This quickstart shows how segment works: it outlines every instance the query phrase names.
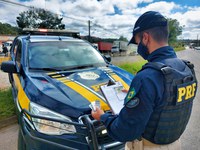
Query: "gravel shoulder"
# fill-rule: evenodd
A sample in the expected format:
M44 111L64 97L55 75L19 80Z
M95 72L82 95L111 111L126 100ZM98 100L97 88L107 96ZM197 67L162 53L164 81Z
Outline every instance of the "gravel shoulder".
M17 150L17 139L18 131L19 129L18 124L13 124L9 126L1 129L0 132L0 150Z
M0 70L0 91L2 89L9 88L11 86L8 78L8 74Z

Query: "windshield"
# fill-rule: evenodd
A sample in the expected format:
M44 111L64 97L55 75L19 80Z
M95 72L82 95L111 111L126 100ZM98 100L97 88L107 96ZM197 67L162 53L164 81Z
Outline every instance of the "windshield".
M29 67L32 69L38 69L47 68L45 69L52 68L60 68L60 70L71 69L82 66L101 66L106 64L102 56L89 44L85 42L75 42L69 41L71 42L61 41L53 41L49 42L38 42L30 43L28 48L29 52L28 54L29 60Z
M117 46L113 46L112 49L119 48Z

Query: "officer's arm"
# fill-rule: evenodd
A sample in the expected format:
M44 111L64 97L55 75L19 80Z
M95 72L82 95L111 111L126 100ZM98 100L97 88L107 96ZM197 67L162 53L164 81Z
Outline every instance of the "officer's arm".
M147 79L146 79L142 81L143 83L135 97L139 98L139 104L136 106L132 108L126 106L121 110L119 115L114 115L107 113L103 114L100 118L101 120L105 125L107 129L108 134L113 138L116 140L124 142L129 141L131 141L135 139L140 138L145 129L145 127L149 119L151 114L153 111L155 97L156 93L156 89L154 85L151 80Z

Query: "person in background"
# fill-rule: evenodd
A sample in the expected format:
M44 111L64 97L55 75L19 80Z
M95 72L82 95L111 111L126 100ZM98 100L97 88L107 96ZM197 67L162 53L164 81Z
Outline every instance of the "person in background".
M197 88L197 81L195 75L193 64L187 61L184 61L178 58L173 48L168 45L168 37L169 33L168 28L168 22L166 18L158 12L152 11L148 11L141 15L136 22L133 31L133 36L129 43L135 44L139 45L137 51L144 59L148 61L136 75L133 79L126 97L124 101L124 106L118 115L114 115L110 112L105 112L99 108L91 112L93 118L102 122L105 126L109 135L110 136L117 141L126 142L125 149L130 150L181 150L180 141L180 137L184 131L189 120L192 108L193 101L195 97Z
M2 52L6 55L4 56L8 56L8 49L3 43L2 47L3 51Z

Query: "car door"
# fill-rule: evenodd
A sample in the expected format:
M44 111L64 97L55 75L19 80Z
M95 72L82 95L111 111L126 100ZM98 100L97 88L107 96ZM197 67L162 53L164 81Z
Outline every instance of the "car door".
M11 57L12 61L14 61L16 65L16 68L18 73L12 74L9 75L9 77L12 87L13 92L14 100L16 100L18 93L19 87L21 87L21 80L20 82L21 78L20 80L21 76L21 68L22 64L21 66L22 50L22 42L20 40L16 40L15 43L12 48L11 51L12 52Z

